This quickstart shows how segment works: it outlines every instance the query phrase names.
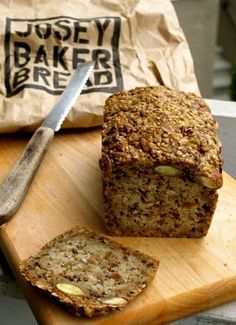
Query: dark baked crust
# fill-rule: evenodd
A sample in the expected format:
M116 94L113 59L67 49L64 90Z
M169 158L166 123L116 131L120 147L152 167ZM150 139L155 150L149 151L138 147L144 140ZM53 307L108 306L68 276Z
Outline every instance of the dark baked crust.
M37 255L33 256L22 262L19 267L21 274L33 285L45 291L59 300L78 316L85 315L89 317L96 315L108 313L113 310L120 310L137 295L141 293L149 284L153 278L157 270L159 262L153 258L142 253L126 247L106 237L80 227L76 227L71 230L56 237L42 248ZM83 289L85 295L75 295L64 292L58 289L58 283L66 283ZM111 287L109 293L104 292L102 286L102 278L111 277ZM105 303L103 299L109 299L116 298L119 291L119 298L124 299L124 303ZM122 276L122 268L127 268L127 274ZM129 264L131 260L132 268L129 270ZM138 269L132 271L134 266Z
M106 165L109 164L114 168L119 165L158 165L187 166L200 175L210 177L217 171L221 172L222 167L221 148L221 144L217 132L218 126L207 105L202 98L192 93L187 93L175 90L162 86L155 87L144 87L121 92L113 95L108 98L105 104L104 111L104 123L102 137L103 146L102 151L103 155ZM219 188L222 184L222 179L220 175L216 175L221 179L219 182Z
M109 235L122 235L184 237L201 237L207 234L216 206L218 196L216 190L222 186L222 170L221 145L218 135L218 126L204 100L195 94L178 91L162 86L156 87L144 87L120 92L109 97L105 103L104 112L104 122L102 136L102 157L100 161L103 183L105 215L105 222Z

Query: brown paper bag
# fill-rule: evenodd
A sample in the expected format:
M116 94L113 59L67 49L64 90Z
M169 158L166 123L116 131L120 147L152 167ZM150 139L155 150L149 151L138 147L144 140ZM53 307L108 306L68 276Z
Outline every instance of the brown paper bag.
M17 1L2 0L0 4L0 38L0 132L10 132L20 130L32 130L39 125L51 109L66 86L70 76L79 63L92 60L96 61L95 68L86 85L81 96L77 100L62 127L87 127L100 125L102 121L102 108L105 100L111 93L140 86L163 84L181 90L199 92L194 72L192 60L188 45L179 24L175 13L170 1L166 0L101 0L41 1L31 1L27 0Z

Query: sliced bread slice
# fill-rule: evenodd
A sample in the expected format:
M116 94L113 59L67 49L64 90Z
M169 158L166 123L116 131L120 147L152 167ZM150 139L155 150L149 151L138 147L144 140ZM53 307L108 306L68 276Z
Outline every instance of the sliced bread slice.
M20 270L23 276L35 286L47 292L51 295L56 297L78 316L85 315L89 317L100 314L108 313L109 311L121 309L144 289L152 280L157 270L159 262L153 258L137 251L132 250L106 237L80 227L76 227L71 230L55 238L41 249L37 255L30 257L20 264Z

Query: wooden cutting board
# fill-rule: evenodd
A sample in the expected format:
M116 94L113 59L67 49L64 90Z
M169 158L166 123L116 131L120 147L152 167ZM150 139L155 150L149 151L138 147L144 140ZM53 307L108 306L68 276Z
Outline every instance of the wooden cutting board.
M112 324L138 325L145 324L165 324L171 321L226 302L236 299L236 181L224 173L224 186L219 192L219 203L208 235L202 239L127 238L116 237L117 240L129 246L154 256L160 260L160 267L150 287L121 312L114 312L105 317L91 319L79 318L72 316L56 303L28 284L19 276L17 268L20 261L37 252L40 247L57 235L78 224L100 232L104 233L101 187L101 182L98 162L100 155L100 130L92 130L88 131L76 131L57 134L46 156L23 204L13 219L7 224L1 227L0 232L1 246L11 267L22 286L28 301L39 323L44 325L101 324L105 325ZM29 138L27 135L0 136L0 181L21 153Z

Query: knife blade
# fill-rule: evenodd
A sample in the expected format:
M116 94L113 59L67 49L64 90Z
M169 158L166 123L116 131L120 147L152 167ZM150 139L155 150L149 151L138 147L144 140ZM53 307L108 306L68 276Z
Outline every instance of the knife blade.
M35 132L30 140L21 156L0 185L0 226L6 222L13 216L20 206L27 193L35 175L47 151L49 145L53 139L55 132L59 130L65 118L81 92L94 66L94 62L87 62L79 65L75 71L68 84L59 98L59 99L42 124Z

